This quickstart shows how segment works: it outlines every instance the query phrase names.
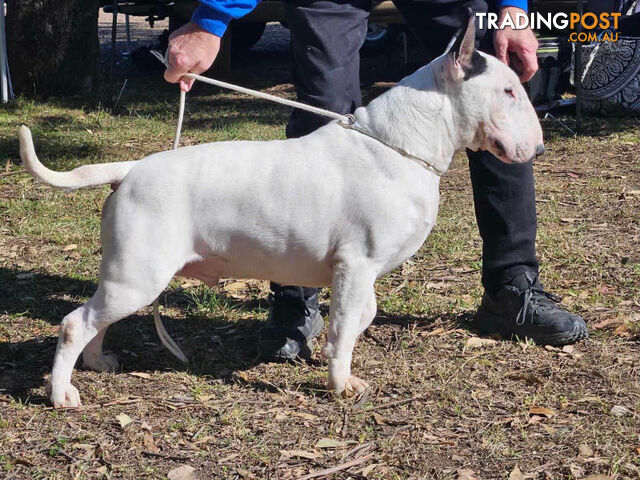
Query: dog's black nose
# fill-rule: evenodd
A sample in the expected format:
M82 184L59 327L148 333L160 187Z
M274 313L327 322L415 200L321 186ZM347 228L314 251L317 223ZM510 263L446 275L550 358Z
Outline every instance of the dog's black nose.
M537 146L535 154L537 158L545 153L545 149L544 144L541 144Z

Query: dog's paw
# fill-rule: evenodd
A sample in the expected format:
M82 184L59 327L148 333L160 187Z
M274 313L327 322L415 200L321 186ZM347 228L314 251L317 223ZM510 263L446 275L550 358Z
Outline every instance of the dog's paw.
M46 391L54 408L73 408L81 406L81 402L78 390L74 386L69 383L64 389L53 389L52 384L48 383L46 387Z
M344 398L349 398L361 394L369 388L369 385L363 380L359 378L354 376L349 376L346 381L344 391L343 389L341 393Z
M111 373L116 372L120 370L120 365L119 361L115 355L107 354L103 354L95 357L93 356L83 356L83 368L100 372L107 372Z

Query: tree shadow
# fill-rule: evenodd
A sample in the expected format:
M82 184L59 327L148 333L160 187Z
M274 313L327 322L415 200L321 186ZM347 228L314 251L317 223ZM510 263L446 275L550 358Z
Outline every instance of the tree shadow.
M266 311L268 304L264 298L237 299L220 290L218 295L228 308L253 313L250 317L231 321L219 315L195 314L189 313L190 297L183 292L167 290L162 297L169 307L181 309L185 314L181 318L163 317L167 330L187 355L190 364L184 366L162 346L157 336L149 308L111 325L105 338L105 350L115 352L121 361L121 373L137 371L187 371L195 375L227 382L238 383L259 391L278 392L279 386L266 382L245 380L233 372L250 369L265 361L260 357L257 346L263 314L255 315L256 311ZM8 333L14 328L25 331L24 322L43 321L57 326L64 316L82 304L98 287L92 279L81 279L39 272L26 273L16 269L0 268L0 284L4 293L0 297L0 312L7 317L6 326ZM33 390L44 385L46 374L50 371L58 337L47 335L38 335L35 327L35 337L25 340L0 342L0 391L23 403L39 403L47 400L33 395ZM394 326L402 329L471 328L472 312L418 316L392 313L380 309L367 336L384 345L376 336L376 326ZM325 385L312 383L299 386L310 396L328 396ZM309 363L323 369L325 363L318 358ZM321 311L328 315L328 304L323 304Z

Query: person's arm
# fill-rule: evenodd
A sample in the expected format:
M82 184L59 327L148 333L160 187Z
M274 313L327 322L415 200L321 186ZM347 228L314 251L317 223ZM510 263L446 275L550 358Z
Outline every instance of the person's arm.
M537 54L538 42L530 27L518 30L507 27L502 30L496 30L494 34L494 45L496 57L506 64L511 66L519 75L521 81L526 82L532 78L538 68ZM514 20L516 13L527 13L527 0L498 0L498 6L499 12L498 25L500 25L505 15L510 14ZM514 58L509 56L510 52L514 54Z
M170 35L167 53L168 67L164 74L165 80L171 83L179 83L182 90L189 91L195 80L181 77L188 72L199 74L211 67L220 49L220 39L224 34L231 20L244 16L256 7L260 0L201 0L200 5L194 13L189 23L176 30Z
M200 0L200 5L196 10L192 16L191 21L204 30L219 37L223 36L231 20L240 18L252 11L256 7L260 0Z

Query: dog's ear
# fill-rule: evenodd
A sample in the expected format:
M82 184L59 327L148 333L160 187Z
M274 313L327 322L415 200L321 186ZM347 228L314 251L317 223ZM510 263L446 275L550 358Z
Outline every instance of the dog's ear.
M452 76L456 79L463 80L467 80L486 71L487 65L486 59L476 51L475 46L476 29L475 26L475 13L468 7L465 22L447 52L451 67Z

